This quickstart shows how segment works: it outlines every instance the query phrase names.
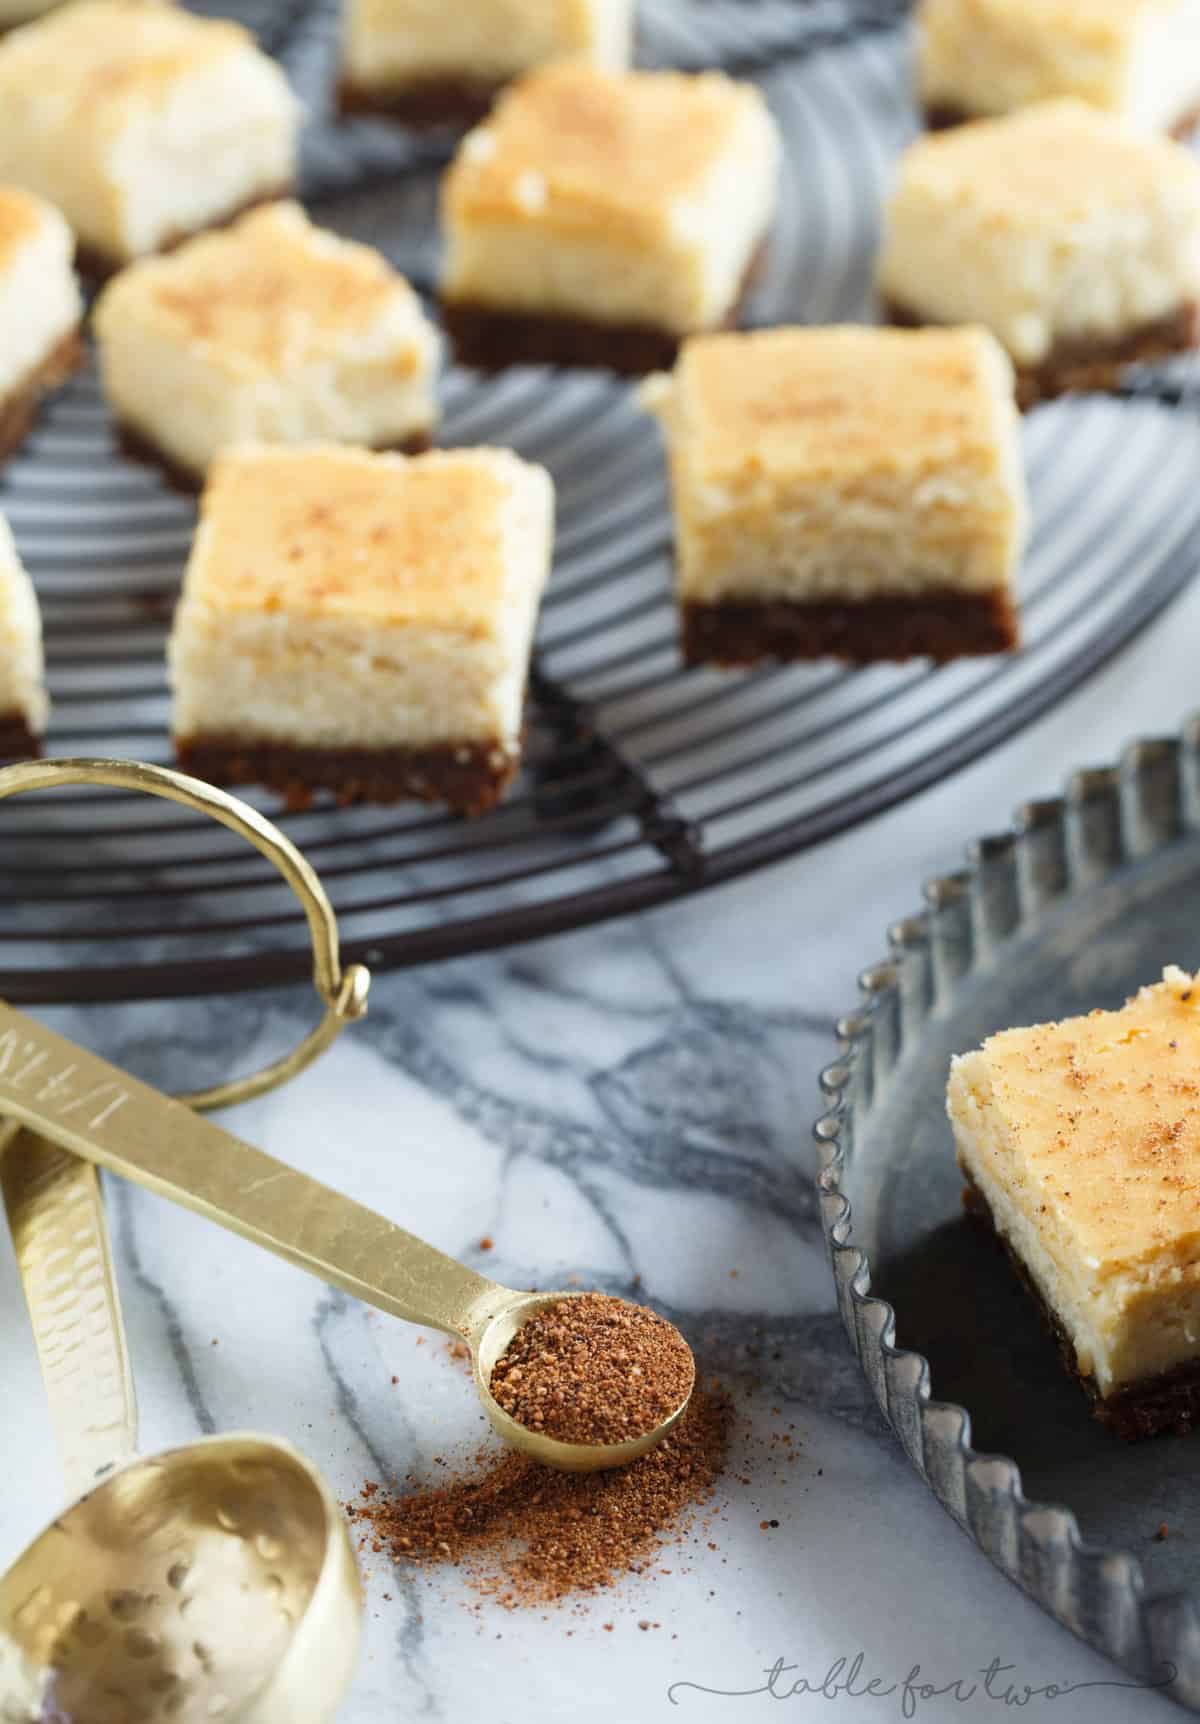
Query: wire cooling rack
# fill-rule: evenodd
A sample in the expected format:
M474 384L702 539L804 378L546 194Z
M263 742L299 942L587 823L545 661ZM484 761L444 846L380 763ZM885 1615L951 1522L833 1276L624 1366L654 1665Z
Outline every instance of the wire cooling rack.
M784 857L863 820L960 767L1027 723L1104 663L1179 592L1200 561L1200 426L1189 381L1061 402L1030 415L1023 431L1036 526L1022 579L1026 648L1003 660L847 670L824 665L735 674L681 670L670 593L670 515L657 432L637 411L629 385L601 375L520 370L488 380L451 367L445 376L443 443L507 443L554 472L561 526L532 679L527 765L506 805L473 823L421 807L283 810L270 795L249 794L308 854L334 898L349 955L380 968L478 951L649 907ZM153 997L236 989L301 978L310 963L304 921L273 871L224 830L172 806L88 790L8 802L0 829L0 994L19 1002ZM896 8L844 0L642 0L641 62L722 67L760 79L787 141L781 216L750 316L762 323L870 318L870 275L888 167L913 132L906 31ZM193 526L193 507L115 453L96 379L87 373L57 400L0 486L0 496L42 600L53 706L49 752L170 760L163 645ZM336 49L330 0L262 0L239 10L311 99L302 193L321 221L381 245L420 286L436 276L436 181L445 139L413 139L372 121L338 127L323 109Z

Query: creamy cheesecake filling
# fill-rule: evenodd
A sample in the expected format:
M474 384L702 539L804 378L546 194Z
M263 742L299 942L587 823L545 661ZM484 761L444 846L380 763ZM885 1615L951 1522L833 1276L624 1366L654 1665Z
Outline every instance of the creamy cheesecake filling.
M170 652L171 680L176 693L173 728L177 738L218 734L328 748L383 748L396 745L427 746L450 740L494 742L514 752L518 746L533 618L512 608L496 639L476 639L432 626L390 627L351 620L229 615L200 601L185 601L180 610Z
M44 731L48 714L48 703L44 683L41 620L33 586L20 561L7 521L0 513L0 718L18 714L36 736Z
M680 332L698 326L703 304L702 268L696 256L682 257L674 250L661 254L646 252L602 238L552 236L541 242L524 227L480 222L446 232L445 298L512 312L570 315L612 325L644 324Z
M548 473L500 450L459 451L416 458L372 457L360 451L268 451L261 479L254 476L255 451L224 458L244 470L247 484L262 487L261 512L276 519L260 521L253 536L239 524L254 491L221 494L222 462L209 491L169 645L175 737L235 736L327 748L392 748L481 741L513 754L519 750L526 679L541 594L549 570L554 497ZM313 565L289 554L309 518L321 523L306 532ZM344 514L334 522L331 482L346 499ZM420 469L419 489L405 483L409 467ZM305 478L311 460L324 472L316 483ZM460 533L452 517L470 515Z
M520 85L495 117L466 136L444 187L446 250L441 287L446 301L516 313L544 313L605 324L650 327L678 335L719 325L736 302L745 276L769 229L777 196L781 150L776 126L757 91L712 76L695 80L694 92L683 76L636 74L629 90L618 79L578 89L579 113L594 115L594 136L577 129L566 168L557 159L550 95L569 114L568 90L557 91L547 76L531 90ZM642 187L625 187L605 151L606 134L636 167ZM656 183L654 152L668 148L687 153L680 164L665 162L663 183ZM548 107L536 148L530 146L531 117L543 101ZM580 76L580 69L563 68L556 83ZM710 147L704 140L705 124L715 130ZM664 120L677 119L675 142Z
M426 364L407 376L396 376L393 339L383 326L364 339L347 336L336 361L313 360L281 377L261 377L235 385L201 354L185 350L134 324L107 338L104 353L105 391L120 423L140 432L160 453L200 478L222 448L248 441L287 444L330 440L376 448L391 448L432 430L437 414L434 392L437 344L431 333Z
M1075 1347L1078 1369L1106 1396L1200 1357L1200 1086L1193 1075L1200 1052L1200 982L1174 968L1120 1011L993 1036L983 1047L952 1062L947 1105L961 1167L986 1200L995 1224Z
M444 0L349 0L343 19L343 63L345 72L360 86L392 90L431 79L461 78L471 84L503 83L533 67L560 56L579 57L616 70L628 65L631 51L633 0L462 0L448 8Z
M1023 550L1028 520L1011 365L996 343L979 332L947 332L916 339L883 331L829 329L711 337L689 343L672 377L656 376L642 386L641 402L659 418L667 438L676 525L677 590L681 601L707 604L736 601L858 602L930 591L984 594L1009 585Z
M0 41L0 177L56 203L84 245L107 260L123 261L218 219L259 196L279 191L294 178L299 108L281 68L257 50L249 33L232 24L205 20L155 0L78 0Z
M1013 232L983 219L975 208L953 205L915 189L900 191L889 212L879 277L883 293L908 309L939 323L979 322L992 330L1020 365L1037 365L1059 341L1109 340L1158 321L1200 295L1200 224L1191 208L1098 211L1090 223L1062 227L1054 234Z
M1030 6L1004 4L1002 0L925 0L918 13L917 66L919 92L926 106L953 105L972 115L997 115L1044 100L1073 95L1108 110L1120 107L1128 55L1127 37L1120 28L1106 27L1103 12L1092 22L1082 8L1063 7L1051 16Z
M1124 87L1119 106L1133 122L1149 129L1168 130L1200 107L1200 0L1180 0L1174 7L1147 11L1142 27L1134 38L1124 78Z
M912 483L903 474L881 474L853 485L795 484L749 506L721 485L690 485L685 465L678 476L677 553L680 597L701 602L756 598L798 601L840 598L852 602L885 596L913 596L930 588L983 594L1009 582L1023 546L1024 530L1014 530L1014 499L1023 497L1022 481L999 472L982 478L967 470L930 473Z
M173 255L128 269L107 288L96 308L95 323L105 393L119 422L145 437L163 456L200 478L223 447L244 442L291 444L332 441L386 449L430 433L436 421L437 334L410 288L377 254L314 228L289 204L249 217L227 233L203 238Z
M56 210L44 205L35 228L16 245L12 253L0 263L0 403L29 376L82 320L82 303L72 264L74 242L69 227Z
M87 241L117 257L136 257L156 250L169 241L223 219L263 195L277 195L295 182L299 107L279 66L249 48L245 53L201 68L181 79L165 99L153 107L135 107L115 143L107 167L112 190L107 231L88 233L83 225L92 215L84 202L64 211Z
M780 138L766 110L755 107L744 109L730 148L712 167L704 184L693 195L677 199L669 213L669 230L692 279L689 297L667 327L680 332L718 325L738 299L749 266L768 236L777 200L781 153Z
M1094 1379L1101 1395L1161 1373L1200 1355L1200 1261L1106 1276L1074 1254L1071 1240L1056 1223L1051 1202L1017 1163L1018 1154L993 1106L984 1058L976 1052L955 1062L949 1088L949 1104L959 1165L985 1198L997 1231L1011 1247L1075 1347L1078 1372Z
M936 323L979 322L993 331L1020 366L1037 366L1060 343L1109 343L1170 316L1200 298L1200 165L1178 144L1140 134L1133 126L1073 102L1061 102L921 140L903 156L885 218L877 278L882 295L907 311Z
M1109 11L1085 5L1065 5L1052 9L975 0L927 0L919 11L917 62L919 91L924 105L931 110L941 107L974 116L998 115L1038 102L1071 95L1125 116L1149 130L1168 130L1200 102L1200 0L1178 0L1172 5L1129 6Z

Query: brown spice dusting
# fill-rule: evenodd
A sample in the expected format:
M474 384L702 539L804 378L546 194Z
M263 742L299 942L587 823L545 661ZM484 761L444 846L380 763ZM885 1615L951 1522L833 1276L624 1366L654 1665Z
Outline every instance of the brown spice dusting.
M695 1372L691 1352L674 1326L650 1310L607 1295L588 1293L562 1299L538 1311L520 1328L493 1369L490 1386L498 1403L523 1426L557 1440L604 1445L633 1439L653 1429L677 1409L691 1390Z
M1155 1536L1156 1541L1161 1542L1166 1540L1169 1534L1168 1526L1166 1522L1160 1523L1160 1525Z
M404 1495L384 1496L364 1488L360 1502L347 1505L351 1519L365 1526L370 1549L385 1550L392 1559L430 1567L450 1563L478 1596L492 1598L507 1608L543 1604L608 1587L625 1574L650 1574L652 1557L664 1541L683 1535L693 1511L708 1500L724 1464L732 1417L731 1403L721 1389L698 1386L678 1426L652 1451L627 1467L577 1475L546 1468L514 1451L478 1453L474 1471L440 1486L421 1486Z

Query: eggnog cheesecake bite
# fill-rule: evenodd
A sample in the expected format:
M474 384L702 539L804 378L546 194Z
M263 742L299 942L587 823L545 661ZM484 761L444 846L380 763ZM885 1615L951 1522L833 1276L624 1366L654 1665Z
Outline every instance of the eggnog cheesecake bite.
M1019 397L1024 407L1068 390L1111 388L1126 363L1162 358L1195 345L1200 294L1200 163L1179 143L1141 133L1129 123L1072 100L1033 106L999 120L978 121L917 142L902 157L885 217L877 280L885 311L895 323L981 323L1007 348L1017 368Z
M1200 1419L1200 979L1173 968L1118 1009L1001 1033L952 1063L948 1107L969 1210L991 1224L1059 1340L1066 1366L1092 1400L1095 1417L1127 1439L1193 1428Z
M940 127L979 117L995 116L1044 100L1072 96L1150 130L1186 134L1200 113L1200 3L1196 0L921 0L916 12L918 93L929 125Z
M444 320L460 361L488 370L522 362L600 366L635 375L670 363L684 335L734 322L774 214L780 152L777 129L757 88L714 74L616 72L565 62L528 75L503 94L488 122L466 135L443 182L446 249L441 292Z
M453 6L430 5L428 0L345 0L342 13L342 66L337 98L342 113L377 113L416 127L447 123L471 124L487 113L499 89L516 77L554 59L567 57L614 69L626 68L632 55L634 0L457 0Z
M539 603L550 567L554 494L548 473L503 449L466 449L406 456L311 444L301 449L242 446L219 456L210 475L169 649L176 744L181 765L214 783L264 783L302 805L320 788L345 801L440 801L463 814L479 814L499 801L519 766L527 674Z
M5 517L0 513L0 761L31 757L39 752L49 707L44 685L43 658L40 614L32 584L22 565Z
M249 32L233 22L203 19L164 0L74 0L0 40L0 177L55 203L74 229L85 264L101 274L223 221L249 205L284 193L294 181L299 108L281 68L258 50Z
M1014 581L1027 531L1027 508L1010 362L995 340L983 330L900 331L844 326L719 334L686 341L673 373L649 378L640 399L659 420L666 439L675 519L676 583L683 655L688 664L738 665L834 656L858 662L928 656L938 660L1011 650L1019 643Z
M295 203L281 202L250 213L225 230L199 236L168 255L132 264L108 284L96 305L94 324L102 382L125 448L162 465L178 483L196 490L220 448L244 441L287 444L328 441L413 451L427 446L434 426L438 338L414 291L377 251L315 227Z
M71 375L82 362L84 349L80 331L82 304L73 266L74 237L59 212L42 200L8 186L0 185L0 463L18 448L31 428L41 401Z

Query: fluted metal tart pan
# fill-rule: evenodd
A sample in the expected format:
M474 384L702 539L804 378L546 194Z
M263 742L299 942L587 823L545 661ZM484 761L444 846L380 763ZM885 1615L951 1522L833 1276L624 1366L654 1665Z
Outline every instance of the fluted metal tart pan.
M817 1123L821 1207L842 1319L879 1406L916 1469L961 1528L1008 1577L1075 1634L1191 1709L1200 1711L1200 1438L1191 1435L1128 1445L1098 1426L1002 1254L964 1219L943 1094L949 1058L998 1029L1117 1004L1169 963L1200 964L1200 714L1176 737L1137 742L1115 766L1076 772L1061 797L1021 805L1011 828L972 843L965 868L927 883L924 910L891 927L888 957L860 977L860 1005L838 1023L840 1056L821 1076L828 1109Z

